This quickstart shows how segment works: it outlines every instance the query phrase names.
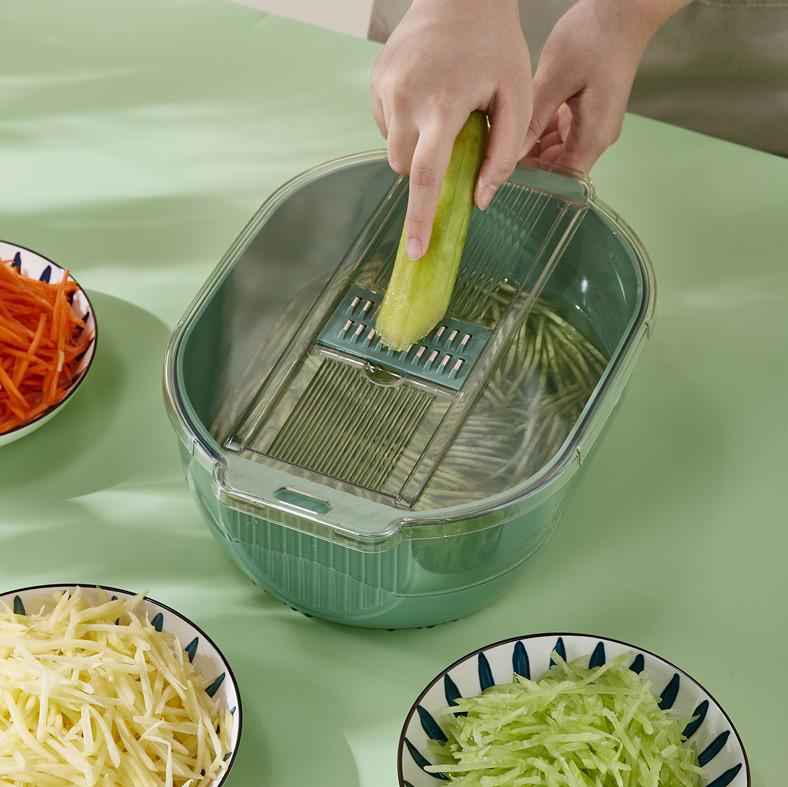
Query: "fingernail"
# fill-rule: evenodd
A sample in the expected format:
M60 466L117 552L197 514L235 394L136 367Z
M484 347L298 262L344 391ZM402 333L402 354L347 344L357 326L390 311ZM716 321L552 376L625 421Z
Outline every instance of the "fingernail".
M497 186L491 185L486 185L482 190L479 201L479 208L482 210L486 210L493 198L498 188Z
M406 249L408 256L411 260L416 260L422 257L422 244L420 240L414 237L408 238Z

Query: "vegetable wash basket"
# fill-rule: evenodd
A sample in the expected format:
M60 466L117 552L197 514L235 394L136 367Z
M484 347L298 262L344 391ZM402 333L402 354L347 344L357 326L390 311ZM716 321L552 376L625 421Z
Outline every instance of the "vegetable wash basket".
M257 584L296 610L333 621L360 626L390 628L426 626L455 619L484 606L505 591L554 530L579 471L615 407L652 326L655 292L653 273L641 244L619 217L595 197L589 180L535 161L518 168L485 212L474 211L448 315L426 338L398 354L381 345L373 320L388 280L404 220L408 181L389 170L384 153L365 153L326 163L285 184L262 206L198 294L173 334L165 360L164 388L188 483L214 534L232 558Z

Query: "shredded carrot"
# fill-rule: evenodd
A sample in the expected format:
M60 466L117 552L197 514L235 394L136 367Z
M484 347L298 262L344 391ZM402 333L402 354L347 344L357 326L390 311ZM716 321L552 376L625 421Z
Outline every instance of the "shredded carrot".
M33 420L60 402L69 391L81 370L82 358L94 338L82 318L71 305L71 298L78 287L66 271L57 285L26 277L8 261L0 259L0 435Z
M46 321L45 314L40 314L39 323L30 345L24 357L17 357L16 360L13 378L15 385L19 385L36 353L42 339Z

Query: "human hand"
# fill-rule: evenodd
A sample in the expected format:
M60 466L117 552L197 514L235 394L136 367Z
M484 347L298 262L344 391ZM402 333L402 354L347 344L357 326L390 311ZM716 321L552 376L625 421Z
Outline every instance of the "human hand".
M529 54L521 30L517 0L415 0L385 46L371 73L373 113L380 130L387 142L389 164L397 173L410 175L410 188L406 220L408 257L420 259L428 248L438 198L455 138L473 110L486 111L490 121L490 134L486 158L481 168L474 195L478 208L485 209L500 185L508 178L525 151L523 146L531 112L531 72Z
M526 142L527 155L587 173L603 152L618 139L636 71L649 40L664 20L685 2L678 0L626 0L580 0L557 23L545 43L534 78L534 107Z

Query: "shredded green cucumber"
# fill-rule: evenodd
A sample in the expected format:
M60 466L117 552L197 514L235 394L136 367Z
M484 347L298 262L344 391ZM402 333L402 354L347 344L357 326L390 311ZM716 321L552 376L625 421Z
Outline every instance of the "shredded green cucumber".
M513 684L493 686L478 696L459 699L456 705L441 711L437 718L448 739L446 744L431 743L440 763L426 770L443 773L457 787L517 787L536 784L545 787L700 787L703 775L694 746L685 742L682 733L692 716L682 717L661 708L649 682L628 668L633 654L624 654L597 668L587 669L588 657L567 664L557 653L552 654L555 665L537 682L516 675Z

